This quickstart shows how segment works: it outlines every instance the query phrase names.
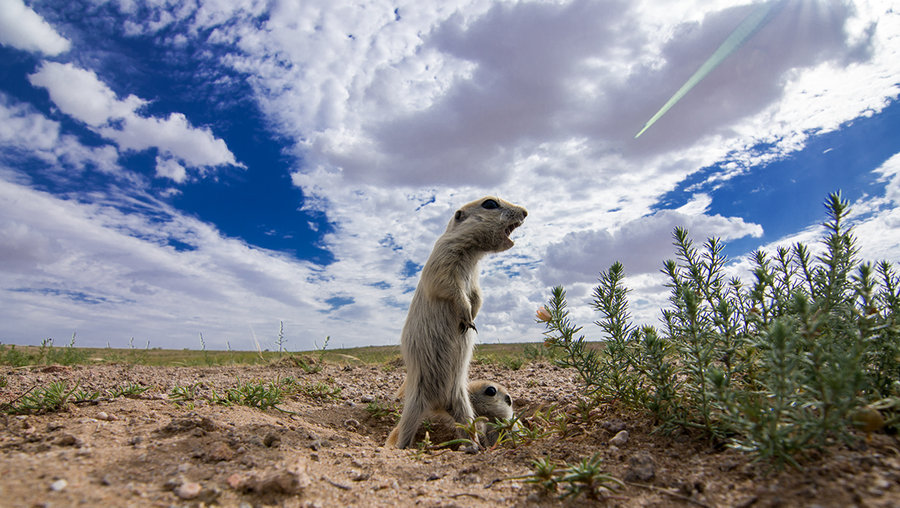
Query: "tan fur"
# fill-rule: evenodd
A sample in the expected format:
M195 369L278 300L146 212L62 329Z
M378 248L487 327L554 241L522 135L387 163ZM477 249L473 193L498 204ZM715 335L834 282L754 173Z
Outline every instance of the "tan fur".
M457 422L467 424L473 420L473 411L467 388L468 369L475 337L468 330L476 330L474 321L482 302L478 279L477 263L486 253L505 251L514 245L509 235L526 217L527 211L523 208L495 197L488 196L465 205L456 212L442 235L437 241L422 271L421 277L413 297L401 337L401 347L407 372L403 413L397 428L394 442L398 448L407 448L413 444L416 432L426 414L444 410ZM490 201L499 206L485 208Z
M468 383L468 392L470 401L472 405L474 417L486 417L490 423L513 418L513 403L508 391L502 384L484 380L475 380ZM441 409L427 413L425 417L440 421L452 421L452 417L444 410ZM489 426L485 429L480 429L485 436L485 446L491 446L497 441L498 433ZM395 446L400 427L395 427L386 441L388 446ZM396 394L397 398L403 398L405 391L405 381Z

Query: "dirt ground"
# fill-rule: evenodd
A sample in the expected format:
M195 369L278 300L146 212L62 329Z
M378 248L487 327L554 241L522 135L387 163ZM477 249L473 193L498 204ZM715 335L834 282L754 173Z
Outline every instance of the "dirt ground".
M37 415L0 415L0 505L16 507L50 506L425 506L704 506L727 507L900 506L900 456L897 437L880 433L855 449L840 445L804 463L804 469L772 473L740 453L688 434L665 436L654 433L650 420L602 406L594 410L588 422L571 425L565 436L555 435L513 447L503 446L473 454L447 450L429 452L389 449L382 446L394 423L393 416L372 414L368 407L389 402L403 375L402 367L327 364L320 372L308 374L296 366L284 364L265 367L240 366L191 368L120 365L0 369L7 385L0 389L0 402L9 402L27 390L61 379L100 392L129 383L152 387L136 398L123 397L68 405L64 411ZM560 408L576 404L578 393L573 373L544 363L530 363L515 371L496 365L473 365L471 376L505 383L513 396L517 413L527 417L556 403ZM628 483L595 500L584 496L562 499L516 477L531 473L531 461L540 458L572 463L599 452L606 472ZM249 380L278 381L291 377L299 384L342 388L335 398L297 392L279 405L284 411L212 404L203 399ZM174 386L188 386L199 382L198 398L192 405L175 403L169 396ZM608 442L621 430L628 430L628 441L615 447Z

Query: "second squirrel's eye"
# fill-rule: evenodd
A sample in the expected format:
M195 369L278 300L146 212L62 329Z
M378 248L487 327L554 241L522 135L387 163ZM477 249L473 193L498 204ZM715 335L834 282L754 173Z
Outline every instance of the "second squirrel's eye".
M500 205L495 200L491 199L488 199L483 202L481 206L486 209L496 209L500 207Z
M497 392L496 388L492 386L488 386L484 391L485 395L490 396L495 396Z

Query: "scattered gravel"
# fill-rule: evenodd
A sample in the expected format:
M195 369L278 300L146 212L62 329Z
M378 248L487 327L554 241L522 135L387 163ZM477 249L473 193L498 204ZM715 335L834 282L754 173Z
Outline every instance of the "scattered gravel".
M35 386L60 380L97 392L132 382L152 387L140 397L105 400L97 404L71 404L57 413L9 416L0 414L0 504L14 508L40 506L389 506L563 506L568 503L524 480L536 459L545 458L560 468L598 454L603 472L631 483L596 495L619 507L670 506L869 506L877 508L900 506L900 441L880 431L856 447L838 445L808 458L801 470L773 471L691 429L672 436L656 432L649 418L604 403L591 412L592 423L571 425L567 433L468 454L457 451L398 450L384 447L384 441L395 423L394 416L370 414L366 404L395 405L394 394L403 379L403 369L353 365L348 369L330 364L314 375L290 365L166 368L129 365L81 366L57 369L0 369L8 384L0 392L0 402L8 401ZM497 380L508 386L519 414L527 419L537 411L569 411L573 414L581 393L572 371L532 362L515 371L491 364L473 364L471 377ZM320 383L342 389L336 398L323 398L299 392L286 398L277 409L261 410L238 405L224 406L207 402L214 389L219 395L243 380L273 381L290 377L302 384ZM197 398L187 405L162 397L177 386L197 385ZM453 429L436 425L429 436L436 441L441 432L454 436ZM596 502L582 496L575 504Z

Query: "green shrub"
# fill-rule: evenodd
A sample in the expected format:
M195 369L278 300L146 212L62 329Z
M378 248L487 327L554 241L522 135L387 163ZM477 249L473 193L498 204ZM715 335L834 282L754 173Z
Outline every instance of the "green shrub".
M575 368L587 393L651 412L663 428L688 427L701 429L713 438L728 438L731 445L778 465L797 464L797 457L812 448L821 448L837 440L852 441L853 416L863 408L889 411L887 425L898 425L900 362L900 328L896 319L900 298L900 278L891 263L865 264L857 259L856 239L845 223L850 209L838 192L826 199L827 216L821 254L814 257L803 243L778 249L773 256L759 250L752 255L754 282L748 287L736 278L727 279L723 244L713 237L697 250L685 229L677 228L673 236L677 259L664 262L671 307L662 310L662 328L633 326L629 315L623 265L616 263L602 273L593 295L606 348L599 352L587 349L580 329L569 318L563 287L554 288L547 307L550 316L545 334L548 347L558 350L560 366Z

